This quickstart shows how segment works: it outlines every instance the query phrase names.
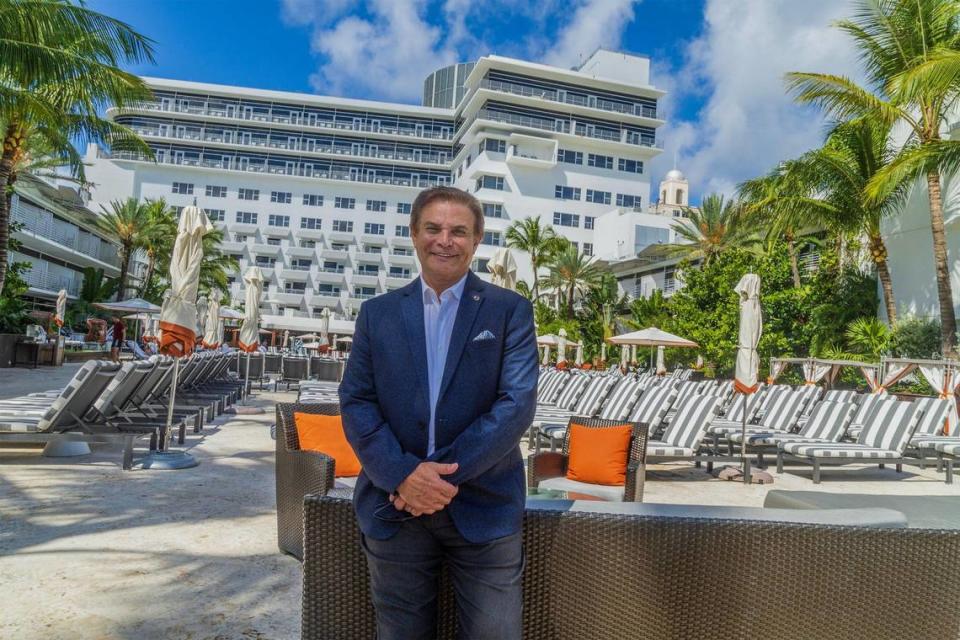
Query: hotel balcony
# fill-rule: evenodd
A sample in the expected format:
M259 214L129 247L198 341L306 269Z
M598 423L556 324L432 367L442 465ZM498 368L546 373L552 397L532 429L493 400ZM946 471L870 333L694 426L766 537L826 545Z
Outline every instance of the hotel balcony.
M414 266L416 263L416 257L412 255L400 255L391 253L387 257L388 263L392 266Z
M249 245L245 242L241 242L229 240L222 240L219 246L221 250L228 253L244 253Z
M354 272L351 281L354 286L378 286L380 281L379 275L365 275Z
M115 246L71 223L55 219L52 214L29 203L22 201L18 195L12 198L11 221L22 225L19 231L14 232L13 237L43 253L83 267L103 268L108 276L114 277L118 275L120 262Z
M251 234L255 234L260 228L259 224L255 223L233 222L229 222L226 226L229 232Z
M321 267L313 274L314 281L318 283L341 284L345 283L345 274L343 268L336 270L332 269L328 269Z
M280 255L282 251L282 246L278 245L269 244L255 240L249 244L249 247L252 255L276 256Z
M390 289L399 288L408 285L416 276L416 274L412 274L408 277L387 276L385 282L387 288Z
M507 142L506 162L511 165L547 169L555 167L557 163L557 157L558 141L551 139L516 134L512 134Z
M299 238L321 241L325 235L321 229L301 228L295 231L295 235Z
M409 248L413 248L413 242L412 238L404 236L393 236L390 241L392 246Z
M283 248L286 255L292 258L315 258L317 253L317 247L301 247L297 245L290 245Z
M526 116L487 109L480 109L476 115L476 120L484 120L561 134L587 138L603 140L609 142L625 144L653 149L663 149L663 141L644 136L626 129L614 132L575 122L572 128L569 121L531 116Z
M297 291L285 290L283 291L269 291L266 296L267 300L273 303L288 305L299 305L303 303L304 299L305 291Z
M360 241L365 245L385 246L389 243L386 235L378 234L370 234L364 233L360 235Z
M311 274L310 267L306 267L290 265L281 268L279 274L282 279L287 280L302 281L304 282L308 280Z
M325 292L323 293L315 293L310 296L309 303L314 307L324 307L333 308L338 306L341 300L340 295L335 295ZM320 316L315 313L314 317L319 318Z
M319 250L320 257L327 260L345 260L349 259L350 255L349 251L345 250L337 250L326 248Z
M353 232L337 231L329 231L326 236L328 243L336 242L341 243L352 244L355 240L355 236Z

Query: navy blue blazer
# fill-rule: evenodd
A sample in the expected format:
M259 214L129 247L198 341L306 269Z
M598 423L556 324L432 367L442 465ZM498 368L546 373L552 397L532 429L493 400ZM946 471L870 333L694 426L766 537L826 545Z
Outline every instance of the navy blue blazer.
M393 508L387 498L423 460L460 464L456 473L443 477L460 489L447 508L459 532L470 542L485 542L520 531L525 499L525 474L518 442L531 423L536 409L537 349L531 302L513 292L484 282L470 271L466 281L453 328L436 408L435 454L427 457L428 429L430 415L422 291L420 278L403 288L365 301L357 319L351 352L339 391L345 434L364 467L356 483L354 503L361 531L373 539L388 539L397 532L402 513ZM473 340L483 333L486 339Z

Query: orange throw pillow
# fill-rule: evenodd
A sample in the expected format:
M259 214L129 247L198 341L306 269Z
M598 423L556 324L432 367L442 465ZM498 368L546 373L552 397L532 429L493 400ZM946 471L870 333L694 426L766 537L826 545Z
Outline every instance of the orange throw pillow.
M335 416L295 412L294 419L301 450L315 451L323 453L335 459L335 477L353 477L359 475L362 467L360 462L346 438L340 415Z
M630 440L634 426L627 424L605 427L588 427L575 423L570 425L569 453L567 479L593 484L616 486L625 485Z

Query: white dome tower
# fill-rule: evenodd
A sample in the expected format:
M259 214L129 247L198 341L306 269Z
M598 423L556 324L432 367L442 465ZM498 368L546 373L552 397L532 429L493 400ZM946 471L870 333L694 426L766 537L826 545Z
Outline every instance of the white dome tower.
M689 206L689 183L682 172L675 168L668 172L660 183L659 191L660 195L659 205L682 206Z

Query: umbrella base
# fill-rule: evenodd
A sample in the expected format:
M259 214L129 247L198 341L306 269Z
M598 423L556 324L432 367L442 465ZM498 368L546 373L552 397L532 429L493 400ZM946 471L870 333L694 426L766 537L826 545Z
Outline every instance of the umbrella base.
M722 480L741 482L744 481L744 476L743 469L739 467L727 466L717 472L717 477ZM772 484L774 481L772 475L765 471L752 469L750 471L750 479L749 483L762 484Z
M85 442L57 438L49 441L44 447L43 454L46 457L71 457L87 455L91 453L89 444Z
M141 460L139 465L142 469L163 470L173 470L190 468L198 466L199 462L192 456L184 452L176 451L156 451L150 453Z

